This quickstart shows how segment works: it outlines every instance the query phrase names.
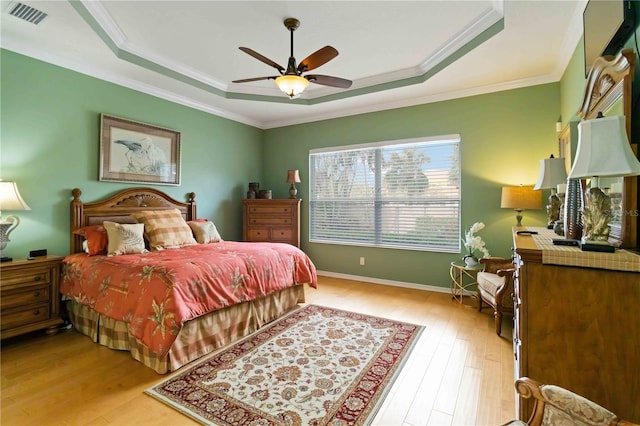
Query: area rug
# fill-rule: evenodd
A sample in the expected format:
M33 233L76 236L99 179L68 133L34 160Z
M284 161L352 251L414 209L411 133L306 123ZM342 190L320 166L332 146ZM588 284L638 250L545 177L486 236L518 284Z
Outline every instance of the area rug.
M208 425L363 425L370 423L422 331L422 326L315 305L306 305L184 371L165 380L145 392L199 422Z

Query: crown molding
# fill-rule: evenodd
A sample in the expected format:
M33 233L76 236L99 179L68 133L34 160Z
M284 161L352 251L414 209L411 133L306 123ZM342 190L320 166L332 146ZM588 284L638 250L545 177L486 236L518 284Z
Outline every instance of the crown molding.
M70 2L72 6L100 38L118 58L222 97L228 98L281 103L283 98L278 89L241 87L237 84L227 84L201 72L136 45L130 41L104 7L100 1L79 0ZM494 0L493 5L482 13L466 27L442 45L433 56L424 60L418 66L354 81L353 87L348 90L339 90L325 87L306 91L293 102L310 105L421 83L428 79L440 70L502 30L504 26L503 0Z

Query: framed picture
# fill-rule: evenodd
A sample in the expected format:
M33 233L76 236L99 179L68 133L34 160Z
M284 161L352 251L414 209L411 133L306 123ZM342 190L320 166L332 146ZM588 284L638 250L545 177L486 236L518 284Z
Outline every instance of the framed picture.
M566 124L568 125L563 129L559 135L558 140L558 144L559 158L564 158L567 174L571 170L572 164L572 152L571 135L571 131L570 124Z
M176 131L117 117L101 114L99 177L99 181L128 182L169 185L180 185L180 133Z

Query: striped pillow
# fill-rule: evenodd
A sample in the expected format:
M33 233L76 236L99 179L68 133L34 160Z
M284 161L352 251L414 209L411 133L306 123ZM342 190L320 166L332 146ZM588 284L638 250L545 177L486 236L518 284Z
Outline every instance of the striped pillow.
M160 250L172 248L177 248L197 244L189 227L178 209L167 209L169 210L142 211L131 214L131 217L139 223L144 224L144 235L149 242L151 250Z

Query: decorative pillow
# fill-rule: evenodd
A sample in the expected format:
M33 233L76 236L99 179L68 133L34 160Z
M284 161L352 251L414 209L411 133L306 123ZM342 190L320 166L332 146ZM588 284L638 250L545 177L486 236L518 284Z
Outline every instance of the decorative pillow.
M75 230L72 232L85 238L86 247L85 252L91 255L107 254L108 240L107 233L103 225L90 225Z
M152 250L161 250L171 248L177 248L185 246L197 244L193 236L191 229L182 216L179 210L174 209L169 210L147 211L136 212L130 215L138 222L144 224L144 234L148 241Z
M111 256L127 254L145 253L149 251L146 250L143 236L144 228L144 224L122 224L106 221L103 224L108 236L108 250L107 254Z
M188 221L187 223L193 232L196 240L199 244L205 244L223 241L215 226L213 222L207 221L201 221L197 220L195 221Z

